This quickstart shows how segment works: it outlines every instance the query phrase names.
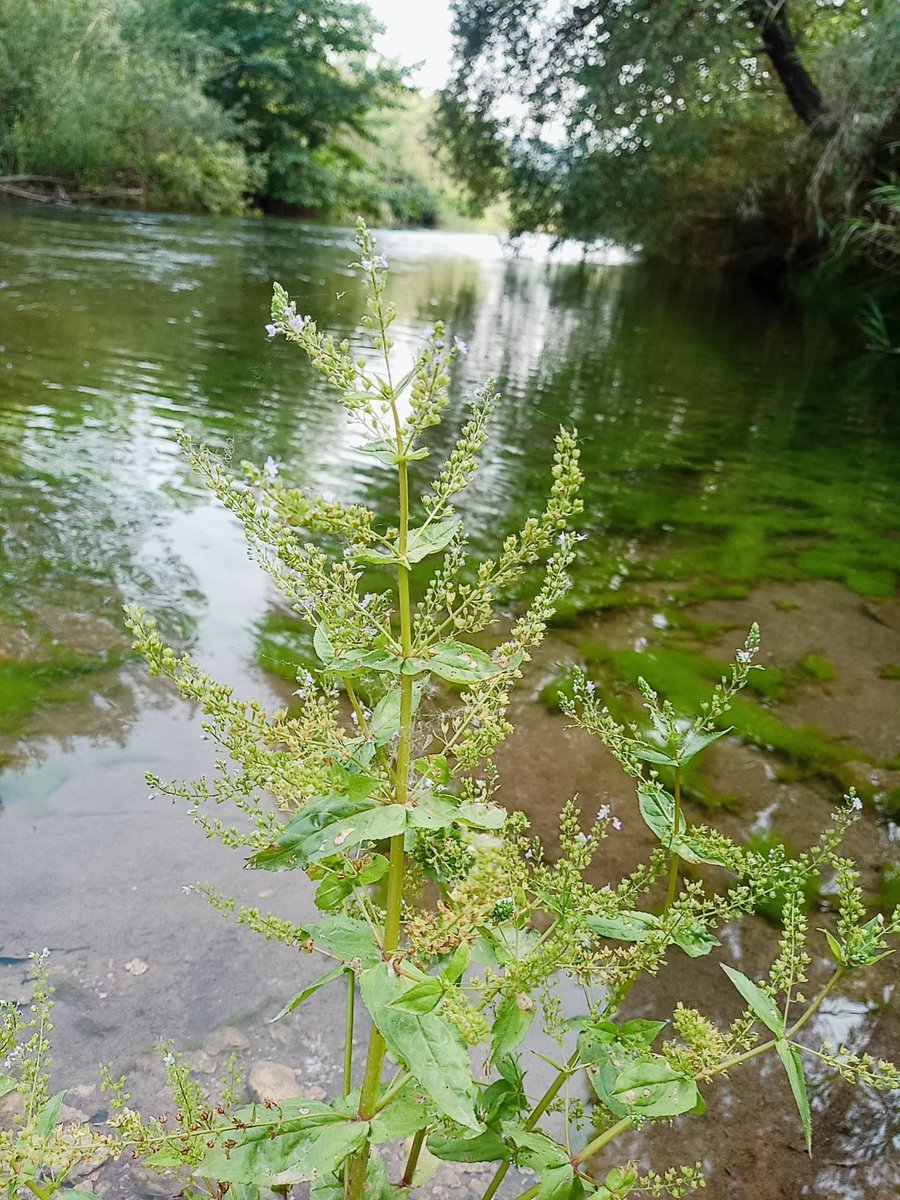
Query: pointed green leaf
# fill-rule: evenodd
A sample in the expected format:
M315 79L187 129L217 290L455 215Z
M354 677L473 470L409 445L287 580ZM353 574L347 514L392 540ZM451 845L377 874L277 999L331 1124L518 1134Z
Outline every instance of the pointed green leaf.
M346 1120L326 1105L299 1099L281 1103L279 1112L256 1104L235 1114L248 1126L244 1130L225 1129L217 1135L215 1144L195 1170L199 1176L219 1181L252 1184L271 1187L310 1180L337 1171L344 1161L362 1145L368 1133L368 1123ZM224 1143L234 1139L237 1144L229 1149Z
M15 1079L4 1074L0 1074L0 1098L2 1098L15 1090L17 1085Z
M376 1026L384 1037L391 1052L419 1083L438 1109L457 1123L476 1130L481 1129L474 1108L477 1091L472 1075L468 1052L457 1030L448 1020L433 1012L419 1014L405 1012L391 1005L409 989L406 981L398 977L387 963L362 971L360 978L361 994Z
M331 795L311 799L303 809L279 834L273 845L252 856L246 864L253 869L282 870L308 866L312 862L338 854L345 854L350 848L363 842L387 839L403 832L406 825L405 807L362 798L352 799L345 795ZM357 783L358 795L370 783ZM376 787L378 780L370 780Z
M679 762L684 765L708 746L731 732L733 727L703 735L698 734L691 730L678 753Z
M344 975L346 970L342 965L325 973L302 990L280 1010L276 1016L271 1019L270 1023L276 1022L293 1011L322 987Z
M316 925L311 926L308 931L315 944L338 957L346 964L358 959L363 967L369 967L381 962L381 951L374 939L371 929L365 921L341 915L336 915L327 918Z
M786 1071L803 1126L807 1152L811 1158L812 1136L812 1122L805 1078L800 1054L798 1048L783 1038L777 1038L775 1049Z
M354 885L354 878L352 873L347 873L334 871L329 873L318 886L315 895L315 903L318 909L326 912L338 908L348 896L352 893Z
M686 862L705 863L724 865L722 858L707 852L687 826L683 813L679 814L678 831L674 832L674 799L658 784L643 784L638 787L639 810L646 824L666 848L671 850Z
M543 1134L518 1128L507 1129L507 1138L516 1148L516 1162L520 1165L541 1173L551 1168L569 1164L569 1154L565 1147Z
M660 918L655 914L636 910L614 916L589 915L584 918L585 925L597 935L605 938L637 942L643 941L660 926Z
M648 746L635 746L633 752L638 759L659 765L671 767L675 767L679 764L676 759L662 751Z
M428 660L428 667L433 673L450 682L463 685L482 681L500 674L500 668L481 649L456 641L446 641L431 647Z
M820 931L825 935L834 960L840 965L846 965L846 955L843 947L829 931L824 929Z
M631 1111L648 1118L672 1117L689 1111L696 1106L699 1093L694 1079L674 1070L665 1060L655 1059L648 1062L637 1062L627 1067L617 1076L612 1092L615 1098Z
M40 1137L48 1137L56 1123L66 1091L62 1090L51 1097L45 1102L37 1116L35 1128Z
M536 1200L579 1200L584 1191L584 1185L581 1179L576 1177L573 1165L567 1162L558 1166L551 1167L542 1172L539 1186L536 1196Z
M391 1002L390 1007L413 1013L425 1013L433 1011L441 1001L443 994L443 989L438 979L428 979L404 991L401 996Z
M720 965L756 1017L779 1038L784 1036L784 1023L782 1015L772 999L745 975L725 964Z
M463 524L459 518L450 517L418 529L411 529L408 534L406 557L409 563L416 563L428 556L442 551L454 537Z
M697 920L681 915L671 931L671 936L674 943L688 955L693 958L704 956L720 945L720 941Z
M495 1060L507 1054L521 1043L534 1019L535 1009L533 1001L527 995L522 998L529 1003L523 1008L516 998L503 999L498 1009L491 1033L491 1058Z
M489 1130L472 1138L461 1138L457 1136L449 1136L439 1131L431 1134L427 1140L428 1150L438 1158L445 1161L469 1163L474 1162L507 1161L510 1156L510 1150L503 1138L498 1133Z
M415 1087L408 1085L384 1108L379 1111L370 1123L371 1138L374 1144L378 1144L405 1139L431 1123L432 1119L431 1110Z
M470 958L470 950L467 943L462 942L453 953L443 968L443 977L447 983L456 984L468 968Z

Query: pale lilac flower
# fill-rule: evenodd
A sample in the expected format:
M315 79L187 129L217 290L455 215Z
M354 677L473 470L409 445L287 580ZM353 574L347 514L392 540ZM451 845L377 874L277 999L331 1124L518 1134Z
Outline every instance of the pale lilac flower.
M599 822L608 818L610 814L610 806L607 804L603 804L598 810L596 820Z
M287 319L286 324L291 331L298 335L302 333L303 329L308 322L309 318L298 314L294 314Z
M194 889L192 885L182 885L181 889L182 895L189 896L193 894Z
M279 472L279 465L270 454L266 460L263 469L265 474L270 480L274 480L277 476Z
M622 824L619 818L614 817L612 820L612 825L613 829L617 831L622 828Z
M266 333L269 339L273 339L278 333L278 327L274 324L270 323L265 326Z
M855 811L861 811L863 807L863 803L859 796L854 796L851 801L851 808Z
M461 355L466 356L469 354L469 347L466 341L454 335L454 344L457 350Z
M176 1061L175 1056L172 1052L167 1052L163 1058L163 1062L165 1066L170 1066L174 1065Z
M590 695L594 695L596 691L596 683L593 681L588 681L585 685L585 691Z

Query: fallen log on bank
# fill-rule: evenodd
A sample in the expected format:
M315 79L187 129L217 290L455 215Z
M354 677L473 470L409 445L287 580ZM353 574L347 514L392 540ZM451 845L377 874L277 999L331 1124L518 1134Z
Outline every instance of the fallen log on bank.
M144 189L139 187L121 187L97 189L73 189L70 181L50 176L22 174L0 176L0 192L32 202L66 205L81 203L93 203L116 199L144 199Z

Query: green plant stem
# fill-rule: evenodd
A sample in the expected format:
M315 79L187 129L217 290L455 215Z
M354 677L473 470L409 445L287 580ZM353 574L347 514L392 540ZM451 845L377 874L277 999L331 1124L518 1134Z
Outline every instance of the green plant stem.
M355 1010L355 990L356 982L354 973L351 969L347 974L347 988L345 1034L344 1065L344 1096L348 1095L352 1089L352 1071L353 1041Z
M407 464L402 460L398 465L399 512L398 551L398 603L403 657L412 657L412 610L409 581L409 570L404 561L408 542L409 522L409 485ZM390 867L388 875L383 950L387 956L399 946L405 863L404 835L400 834L390 840ZM400 684L400 719L395 778L394 803L405 804L408 798L408 781L411 755L413 678L403 675ZM358 1117L367 1122L376 1113L386 1048L385 1039L374 1025L370 1037L365 1073L361 1089ZM368 1139L350 1162L346 1194L348 1200L362 1200L371 1145ZM392 400L391 407L395 426L398 457L403 453L402 431L396 405Z
M413 1138L407 1160L399 1186L407 1188L412 1186L421 1149L427 1132L423 1129L416 1132Z
M668 887L664 911L668 911L674 901L677 890L680 859L674 848L670 847L670 866ZM680 766L676 764L674 771L674 797L673 842L677 835L681 813L681 777Z
M533 1130L559 1092L565 1082L570 1076L578 1060L578 1052L574 1051L564 1068L559 1071L526 1120L523 1127L527 1131ZM506 1161L499 1166L483 1195L482 1200L491 1200L499 1188L510 1168L510 1162Z
M50 1193L49 1193L32 1180L26 1180L25 1185L35 1196L39 1197L39 1200L50 1200Z
M577 1166L584 1162L620 1134L632 1127L633 1119L630 1115L622 1118L615 1124L587 1144L572 1160L573 1164Z

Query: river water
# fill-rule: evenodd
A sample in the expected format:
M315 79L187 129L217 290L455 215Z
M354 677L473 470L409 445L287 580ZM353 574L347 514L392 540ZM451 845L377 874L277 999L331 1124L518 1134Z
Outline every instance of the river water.
M211 764L195 715L147 677L121 629L121 603L139 600L219 678L278 703L304 644L268 583L247 560L238 530L194 480L174 441L179 427L241 460L276 459L286 479L383 508L392 501L379 471L300 352L264 337L272 279L279 279L318 323L366 348L355 325L363 302L348 230L261 221L0 209L0 470L3 570L0 580L0 940L10 961L46 944L54 949L60 1082L88 1116L103 1111L94 1068L100 1058L137 1071L151 1100L159 1084L151 1044L172 1036L209 1072L223 1025L249 1058L291 1061L303 1086L330 1086L337 1076L339 1024L319 996L282 1045L263 1023L312 967L255 942L180 890L183 883L211 877L247 901L308 918L311 898L292 881L259 881L190 829L188 818L147 796L142 773L190 777ZM502 755L509 803L523 808L552 843L555 810L575 790L590 809L612 800L625 827L599 870L613 876L649 847L605 752L573 733L537 696L567 662L590 661L624 702L637 669L686 696L707 662L726 659L752 619L760 620L773 688L759 703L779 729L719 746L695 795L730 836L781 834L798 850L809 844L848 780L865 785L866 812L851 841L875 903L896 888L894 822L900 802L899 685L900 411L891 356L862 355L836 325L761 299L731 281L655 271L612 251L584 264L535 242L516 258L490 236L386 231L379 240L390 261L399 356L410 355L439 317L470 349L458 367L439 452L460 422L468 390L493 375L503 395L483 467L463 506L477 548L485 548L541 503L553 434L560 422L578 425L586 474L584 549L572 596L515 705L519 732ZM784 1083L771 1064L719 1088L708 1119L655 1128L646 1142L654 1166L702 1158L711 1170L710 1197L888 1197L898 1181L889 1160L899 1130L896 1108L813 1071L813 1098L820 1138L810 1165ZM876 1054L888 1052L897 975L889 960L868 982L851 981L827 1006L815 1030ZM736 1008L713 963L671 968L657 991L634 997L641 1015L656 1015L680 987L724 1020ZM734 961L762 971L773 937L763 921L728 946ZM0 995L27 995L26 967L3 960Z

